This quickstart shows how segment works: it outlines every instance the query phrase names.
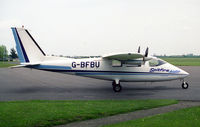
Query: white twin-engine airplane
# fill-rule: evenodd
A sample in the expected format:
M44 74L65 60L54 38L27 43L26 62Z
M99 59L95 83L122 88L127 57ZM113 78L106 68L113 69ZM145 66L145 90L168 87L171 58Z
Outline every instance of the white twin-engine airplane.
M24 67L37 69L47 71L57 72L76 75L112 81L113 90L116 92L120 92L122 88L119 82L153 82L166 81L180 79L182 82L182 89L188 89L188 83L184 81L184 78L190 74L185 71L166 62L156 57L148 56L148 47L144 55L140 53L140 46L138 49L138 53L121 53L111 54L105 55L99 58L95 58L77 59L60 57L50 56L46 56L46 55L30 34L27 29L21 28L14 28L13 26L12 30L16 44L17 51L21 64L14 67Z

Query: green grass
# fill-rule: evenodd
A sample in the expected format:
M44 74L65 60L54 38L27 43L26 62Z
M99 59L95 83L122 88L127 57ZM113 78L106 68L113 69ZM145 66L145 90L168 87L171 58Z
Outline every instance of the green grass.
M15 66L17 64L12 64L9 62L0 62L0 68L4 68L12 66Z
M69 123L71 122L84 120L102 117L113 115L121 113L129 112L137 110L146 109L177 103L177 101L175 100L108 100L86 101L41 101L37 100L39 101L19 101L13 102L15 101L7 102L0 102L0 127L44 127Z
M105 126L103 127L200 127L200 107L193 107L191 108L182 109L180 110L171 112L164 114L154 116L150 117L142 118L144 119L133 120L116 124Z
M160 58L176 66L200 66L200 58Z

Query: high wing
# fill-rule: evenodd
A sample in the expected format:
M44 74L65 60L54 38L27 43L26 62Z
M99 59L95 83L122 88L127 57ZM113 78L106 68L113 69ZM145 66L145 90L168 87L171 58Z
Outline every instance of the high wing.
M147 61L151 59L152 59L152 57L148 57L146 52L145 55L144 55L140 53L116 53L114 54L110 54L102 56L103 60L104 59L112 60L112 66L121 67L123 63L124 64L133 66L137 65L135 66L140 66L144 64L146 60Z
M146 57L142 54L138 53L114 53L116 54L111 54L105 55L101 58L112 60L117 60L121 61L134 60L141 58L142 58Z

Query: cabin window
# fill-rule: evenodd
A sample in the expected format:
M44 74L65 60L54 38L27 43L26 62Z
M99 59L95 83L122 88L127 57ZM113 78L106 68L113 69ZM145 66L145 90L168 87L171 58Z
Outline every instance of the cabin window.
M126 64L126 67L141 67L141 65L136 65Z
M112 66L115 67L122 67L122 62L117 60L112 60Z

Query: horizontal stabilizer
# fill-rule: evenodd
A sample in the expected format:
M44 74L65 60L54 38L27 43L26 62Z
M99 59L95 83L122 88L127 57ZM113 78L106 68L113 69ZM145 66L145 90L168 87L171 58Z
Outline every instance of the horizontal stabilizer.
M39 62L35 62L33 63L21 63L21 65L29 66L40 65L40 63Z
M22 63L19 65L8 67L12 69L13 68L19 68L24 67L33 66L40 65L40 63Z

